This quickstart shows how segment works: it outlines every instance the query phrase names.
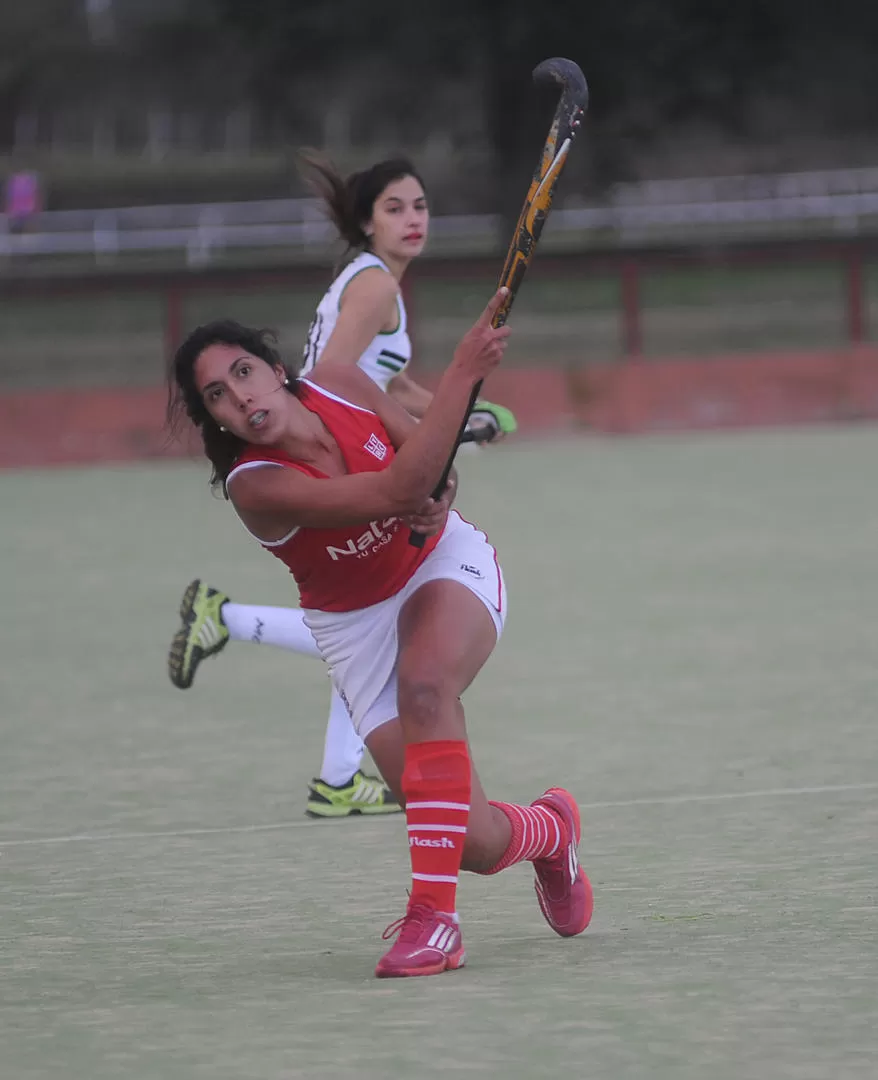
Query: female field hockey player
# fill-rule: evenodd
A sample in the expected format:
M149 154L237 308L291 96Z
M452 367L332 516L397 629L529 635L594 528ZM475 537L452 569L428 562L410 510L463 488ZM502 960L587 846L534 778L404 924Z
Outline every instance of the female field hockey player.
M429 214L424 187L411 163L402 159L384 161L344 179L326 159L312 153L303 157L310 167L313 187L320 195L341 239L354 255L334 281L319 304L307 337L303 373L312 372L318 362L325 368L357 364L381 390L386 391L412 415L421 418L433 396L406 373L412 352L400 283L412 259L420 254L428 238ZM169 655L169 677L181 690L191 686L200 661L218 653L230 639L278 646L316 657L317 649L300 610L232 603L226 594L196 579L186 588L180 610L182 624L173 640ZM360 769L365 746L351 725L346 707L333 690L321 768L308 787L306 810L312 816L341 818L353 814L384 814L402 809L386 785ZM470 433L475 441L486 441L515 431L515 419L507 409L480 401L470 419Z
M384 933L396 938L376 967L378 977L429 975L462 966L465 957L455 901L460 869L488 875L525 860L533 862L540 910L561 937L584 931L593 913L591 887L576 858L580 832L579 808L570 793L553 787L528 806L488 801L472 766L460 697L492 653L506 616L505 588L496 553L483 534L449 508L453 489L436 502L430 496L455 445L459 424L474 385L498 365L509 329L493 329L490 319L505 297L501 289L460 343L420 423L351 363L321 365L307 378L291 378L265 334L226 321L197 328L182 345L173 360L177 403L199 429L213 472L249 533L295 575L306 623L357 730L406 813L412 877L406 913ZM423 548L409 544L410 528L427 535Z

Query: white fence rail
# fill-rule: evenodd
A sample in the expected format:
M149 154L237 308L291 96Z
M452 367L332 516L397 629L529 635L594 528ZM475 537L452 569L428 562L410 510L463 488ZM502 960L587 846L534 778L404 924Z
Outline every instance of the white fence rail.
M825 228L850 234L878 225L878 168L829 172L647 182L639 185L617 185L606 204L556 210L551 217L552 234L573 234L587 244L590 234L614 233L620 242L641 237L653 230L823 222ZM325 248L334 234L315 199L275 199L259 201L192 205L167 205L95 210L48 211L36 215L20 230L11 229L8 218L0 214L0 255L8 270L17 258L52 255L86 255L105 263L131 252L182 252L189 266L205 265L225 250L287 247L305 252ZM437 216L430 227L436 239L476 237L496 239L501 221L496 215Z
M618 184L613 190L613 202L625 204L688 203L728 201L785 199L799 197L878 193L878 168L860 168L757 175L735 175L722 177L649 181L636 184Z

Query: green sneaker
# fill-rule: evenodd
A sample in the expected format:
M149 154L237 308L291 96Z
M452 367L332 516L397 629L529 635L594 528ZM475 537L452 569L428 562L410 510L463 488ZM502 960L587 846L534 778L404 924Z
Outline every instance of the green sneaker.
M310 784L306 812L309 817L338 818L356 815L378 815L402 812L402 808L393 793L379 777L369 776L358 770L346 786L334 787L315 777Z
M230 599L227 595L195 579L188 586L181 601L180 614L183 626L175 633L168 655L168 672L172 683L182 690L191 687L197 668L203 660L220 652L229 640L229 632L222 618L221 607Z
M489 442L513 433L517 430L517 421L511 410L499 405L479 399L470 413L465 431L465 441L480 443Z

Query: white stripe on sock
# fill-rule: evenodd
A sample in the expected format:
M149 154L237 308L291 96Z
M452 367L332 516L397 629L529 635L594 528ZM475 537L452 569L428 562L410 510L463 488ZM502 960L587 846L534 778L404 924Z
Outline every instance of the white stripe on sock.
M522 839L520 856L519 857L520 861L526 860L529 856L533 846L533 828L529 816L525 813L521 813L522 823Z
M552 855L556 854L559 850L561 846L561 842L560 823L556 815L552 814L551 816L555 831L555 846Z
M407 832L444 832L467 833L467 826L446 825L431 824L412 824L407 826Z
M512 863L523 861L522 857L526 849L528 842L528 825L526 816L521 812L520 808L513 804L506 804L508 808L517 815L521 828L518 851L516 853Z
M552 847L551 851L540 857L545 858L551 857L559 851L561 844L561 836L558 818L556 814L547 808L542 806L532 808L539 811L543 823L544 833L542 846L544 851L549 845L550 830L549 829L550 823L554 830L555 842Z
M416 809L446 809L464 811L468 812L470 809L470 805L453 802L437 801L428 801L424 802L409 802L406 806L407 810Z
M539 843L535 851L545 850L548 840L549 833L548 828L548 823L545 819L544 815L540 815L539 822Z
M442 875L434 875L417 873L413 873L412 877L417 880L432 882L440 882L457 884L458 880L458 876Z
M527 823L527 829L528 843L523 862L528 862L533 858L533 854L539 849L540 843L540 819L527 812L529 807L525 809L525 820Z

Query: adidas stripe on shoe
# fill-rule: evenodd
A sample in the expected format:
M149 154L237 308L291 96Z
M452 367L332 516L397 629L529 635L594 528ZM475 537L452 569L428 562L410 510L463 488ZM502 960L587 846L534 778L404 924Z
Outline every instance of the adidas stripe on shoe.
M381 815L401 812L402 808L390 788L378 776L370 776L358 770L346 786L334 787L317 778L312 781L309 788L306 812L308 816L319 818L339 818L358 815Z

